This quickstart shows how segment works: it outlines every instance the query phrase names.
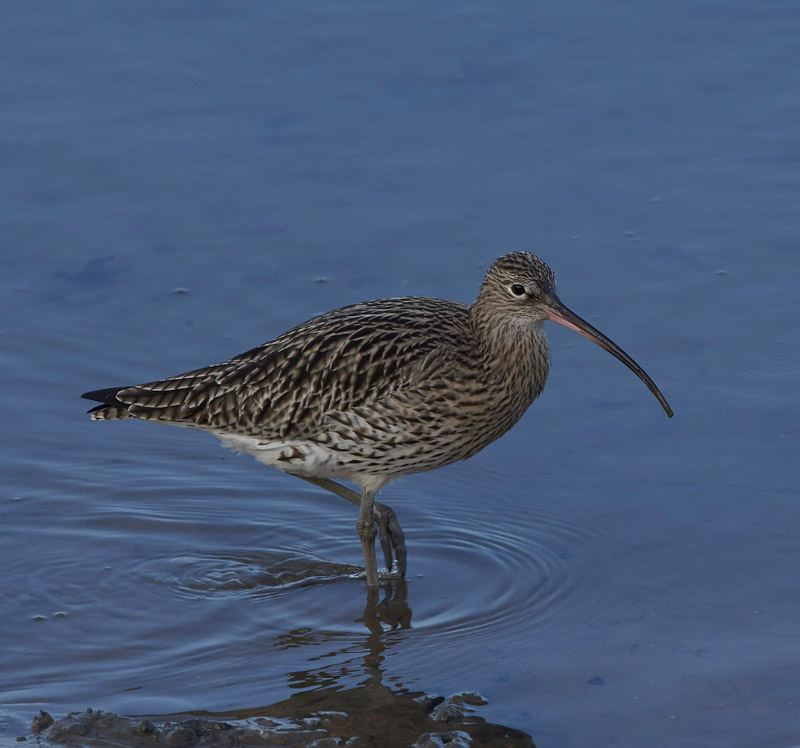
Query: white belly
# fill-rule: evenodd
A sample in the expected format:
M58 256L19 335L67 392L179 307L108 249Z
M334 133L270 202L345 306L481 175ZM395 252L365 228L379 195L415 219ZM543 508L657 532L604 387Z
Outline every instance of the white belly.
M316 443L304 440L279 442L271 442L255 437L225 433L211 432L227 447L237 452L251 454L260 462L285 472L309 477L350 480L362 486L365 475L356 466L346 464L347 456Z

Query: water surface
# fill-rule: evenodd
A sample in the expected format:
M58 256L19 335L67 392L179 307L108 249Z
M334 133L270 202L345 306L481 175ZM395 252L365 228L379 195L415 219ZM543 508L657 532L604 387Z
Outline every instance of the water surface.
M708 745L777 748L800 745L797 576L800 541L798 446L800 363L798 316L800 10L792 3L680 2L650 6L627 2L383 4L112 4L82 0L0 8L3 104L0 108L0 373L2 377L0 739L11 744L42 708L56 716L89 706L131 715L205 714L249 718L288 700L326 695L478 692L488 700L480 716L527 733L541 747ZM421 294L471 301L490 262L506 250L534 250L553 265L563 300L630 352L661 386L677 414L669 421L640 382L616 360L567 330L551 329L554 365L545 394L514 431L467 462L393 484L381 496L398 511L410 547L408 586L385 590L375 617L366 614L353 506L219 447L210 436L143 423L91 423L80 392L166 376L228 358L323 310L368 298ZM370 713L381 729L390 729L385 698Z

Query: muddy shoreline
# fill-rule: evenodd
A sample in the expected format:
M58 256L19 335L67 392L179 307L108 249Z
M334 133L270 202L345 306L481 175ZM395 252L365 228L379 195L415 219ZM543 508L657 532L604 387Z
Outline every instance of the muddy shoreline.
M285 748L332 748L340 746L375 746L381 748L426 748L479 746L489 748L535 748L532 738L521 731L488 722L474 714L474 709L487 703L476 693L461 693L445 698L419 693L393 693L391 700L376 706L373 700L360 698L366 695L363 689L354 689L336 704L328 703L329 694L321 692L313 700L314 707L299 710L295 697L263 710L259 716L223 720L187 715L159 717L126 716L90 708L55 719L44 710L33 719L29 734L16 738L20 745L30 740L57 745L120 748L204 748L232 746L263 748L278 746Z

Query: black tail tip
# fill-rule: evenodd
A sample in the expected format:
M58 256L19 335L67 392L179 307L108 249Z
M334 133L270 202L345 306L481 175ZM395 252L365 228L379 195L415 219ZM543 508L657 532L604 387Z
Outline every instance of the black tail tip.
M127 387L114 387L82 393L81 398L102 403L88 411L90 413L95 412L109 406L127 407L128 406L117 398L117 394Z

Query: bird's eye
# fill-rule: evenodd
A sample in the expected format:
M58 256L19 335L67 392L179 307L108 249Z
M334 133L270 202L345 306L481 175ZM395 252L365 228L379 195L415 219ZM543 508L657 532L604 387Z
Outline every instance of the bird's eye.
M512 284L509 289L512 295L517 297L521 297L525 295L525 289L523 285L519 284Z

